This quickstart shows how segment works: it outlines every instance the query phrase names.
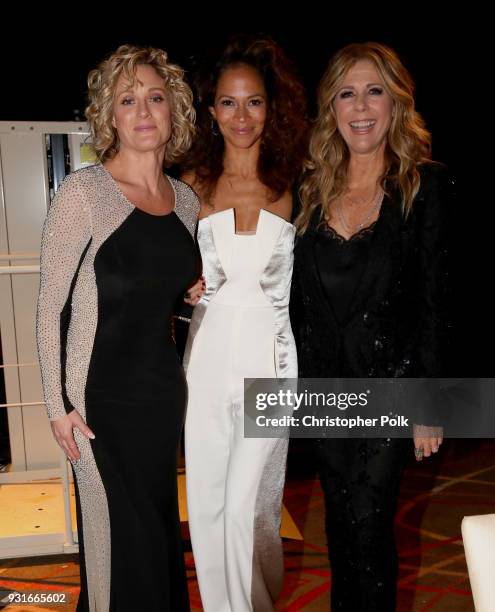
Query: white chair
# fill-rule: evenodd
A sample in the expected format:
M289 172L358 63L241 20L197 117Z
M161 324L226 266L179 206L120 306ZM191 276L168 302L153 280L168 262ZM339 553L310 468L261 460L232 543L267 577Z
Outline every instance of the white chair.
M495 514L481 515L464 517L461 527L466 559L474 602L476 612L495 612Z

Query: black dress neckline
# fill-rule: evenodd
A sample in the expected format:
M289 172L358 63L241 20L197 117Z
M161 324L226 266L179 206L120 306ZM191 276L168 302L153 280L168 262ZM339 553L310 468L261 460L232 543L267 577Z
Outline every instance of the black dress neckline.
M367 236L372 233L378 221L377 218L374 222L367 226L362 228L358 231L353 234L348 238L346 238L340 234L340 233L327 223L321 226L321 231L326 234L333 238L340 244L348 244L354 242L363 238Z

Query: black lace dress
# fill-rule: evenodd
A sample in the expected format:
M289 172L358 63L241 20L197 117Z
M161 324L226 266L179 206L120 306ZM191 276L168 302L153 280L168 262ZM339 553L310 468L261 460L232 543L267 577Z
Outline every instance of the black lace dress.
M317 452L320 462L321 482L327 505L326 527L332 571L332 610L382 610L393 609L397 568L397 555L394 541L393 522L401 477L406 457L404 440L331 439L318 441ZM318 227L315 244L316 265L325 296L340 326L345 325L353 297L366 267L376 222L346 240L327 225Z
M421 171L421 187L409 216L403 217L397 192L388 187L378 220L347 241L320 222L320 210L316 209L307 231L296 241L291 311L291 319L298 345L299 375L307 378L433 376L441 375L448 319L446 312L446 233L445 215L451 202L453 182L441 164L428 164ZM326 505L326 526L332 575L331 611L362 612L386 612L395 610L397 571L398 567L393 526L402 473L413 447L410 439L332 439L317 440L317 453Z

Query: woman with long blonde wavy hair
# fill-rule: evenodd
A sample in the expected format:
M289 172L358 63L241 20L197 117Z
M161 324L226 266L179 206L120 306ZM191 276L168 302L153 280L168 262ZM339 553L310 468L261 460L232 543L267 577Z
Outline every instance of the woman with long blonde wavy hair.
M88 79L89 105L86 111L98 163L68 175L50 206L43 231L37 334L45 400L55 438L72 463L75 476L81 581L78 610L97 612L142 610L179 612L189 610L188 594L181 542L177 492L176 459L185 414L186 385L171 332L171 318L176 303L198 278L198 263L193 238L200 204L190 187L163 172L189 149L194 131L192 93L183 78L183 70L170 62L163 50L123 45L91 72Z
M446 218L452 193L452 182L444 166L430 160L430 136L414 104L414 82L395 52L381 43L354 43L338 51L331 61L318 88L318 116L313 127L306 169L300 191L302 206L298 216L292 302L293 325L299 346L299 376L308 378L429 377L443 374L446 331ZM321 481L327 506L326 525L332 574L332 610L368 612L395 610L397 565L393 523L402 472L413 445L407 439L326 439L317 442ZM417 462L437 452L442 440L441 428L430 427L430 416L420 412L414 430L414 454Z

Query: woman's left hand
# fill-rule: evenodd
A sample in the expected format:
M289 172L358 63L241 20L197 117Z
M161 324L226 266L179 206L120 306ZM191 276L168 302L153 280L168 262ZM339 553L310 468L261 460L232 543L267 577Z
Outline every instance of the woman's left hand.
M413 424L413 428L414 446L415 447L414 452L416 461L421 461L424 457L428 457L433 453L438 452L439 448L443 441L443 429L440 427L433 427Z
M184 302L185 302L193 306L197 304L205 292L206 288L204 276L202 275L194 285L189 288L184 297Z

